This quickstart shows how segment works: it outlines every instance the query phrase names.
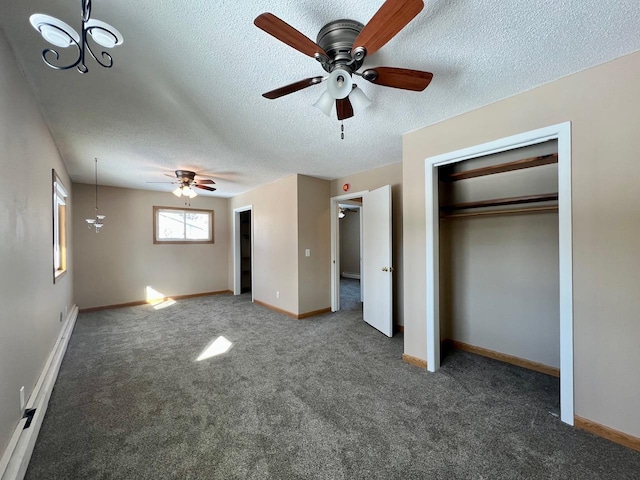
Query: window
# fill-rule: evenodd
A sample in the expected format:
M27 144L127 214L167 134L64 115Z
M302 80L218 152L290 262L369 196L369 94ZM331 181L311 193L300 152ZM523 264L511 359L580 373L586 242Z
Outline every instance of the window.
M184 209L168 207L161 207L153 206L154 218L154 243L180 243L184 244L193 243L214 243L213 229L214 211L210 210Z
M53 198L52 208L53 224L53 277L54 283L66 272L67 268L66 227L66 199L68 195L64 186L54 170L52 170Z

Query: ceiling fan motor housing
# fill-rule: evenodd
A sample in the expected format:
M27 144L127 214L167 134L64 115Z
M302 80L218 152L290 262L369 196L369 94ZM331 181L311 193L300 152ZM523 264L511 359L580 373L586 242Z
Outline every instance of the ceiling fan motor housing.
M327 24L322 28L318 34L316 43L326 52L329 58L329 62L323 64L323 68L330 73L337 65L345 65L352 60L351 51L355 40L364 27L363 23L348 19L340 19ZM350 71L356 71L362 66L363 60L357 60L347 67Z
M181 187L188 187L195 183L195 172L184 170L176 170L175 173L177 178L180 183Z

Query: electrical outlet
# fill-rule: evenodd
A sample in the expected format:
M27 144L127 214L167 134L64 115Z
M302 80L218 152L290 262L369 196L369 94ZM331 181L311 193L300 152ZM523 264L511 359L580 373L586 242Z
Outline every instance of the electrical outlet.
M25 405L25 392L24 387L23 385L20 389L19 393L20 405L20 411L24 411Z
M276 291L276 298L279 299L280 297L280 292L278 291Z

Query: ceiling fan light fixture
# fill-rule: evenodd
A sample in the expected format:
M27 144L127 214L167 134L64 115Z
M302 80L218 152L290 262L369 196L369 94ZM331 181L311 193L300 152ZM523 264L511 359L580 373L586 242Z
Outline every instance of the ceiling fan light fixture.
M324 91L323 93L313 106L317 108L324 114L329 117L331 116L332 109L335 103L334 99L328 91Z
M183 190L183 195L191 199L197 196L197 194L193 189L189 187L185 187Z
M176 196L179 197L181 197L183 192L182 191L183 186L180 186L171 192Z
M366 95L363 91L354 84L353 89L349 96L349 99L356 114L366 109L372 102Z
M343 68L335 68L327 79L327 90L334 99L342 99L347 97L352 92L352 80L351 73L347 70Z

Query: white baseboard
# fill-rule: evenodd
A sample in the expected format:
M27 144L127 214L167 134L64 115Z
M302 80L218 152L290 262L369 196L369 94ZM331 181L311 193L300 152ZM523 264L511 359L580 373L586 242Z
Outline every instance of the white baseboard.
M342 271L341 276L345 278L355 279L359 279L361 278L360 274L357 273L343 272Z
M56 379L73 330L78 313L78 308L75 304L66 319L54 346L41 373L27 404L26 409L36 409L29 428L24 429L26 418L20 420L0 461L0 480L22 480L25 475Z

